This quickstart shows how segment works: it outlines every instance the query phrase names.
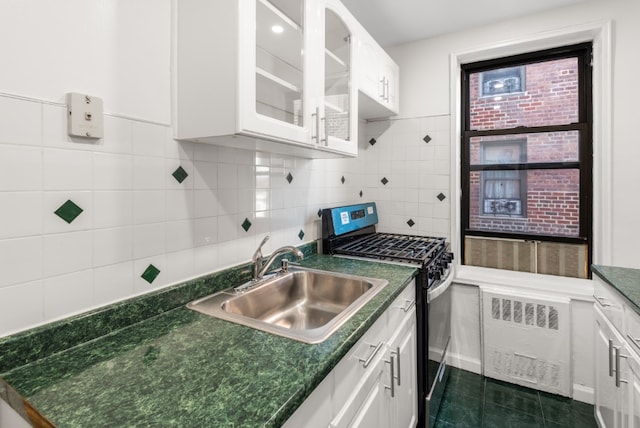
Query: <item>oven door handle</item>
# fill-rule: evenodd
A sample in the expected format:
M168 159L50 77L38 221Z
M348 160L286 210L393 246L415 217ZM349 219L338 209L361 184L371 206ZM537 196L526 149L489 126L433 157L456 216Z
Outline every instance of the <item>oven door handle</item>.
M452 283L454 275L453 269L453 265L450 265L448 274L445 280L432 289L427 290L427 303L430 303L436 299L442 294L447 291Z

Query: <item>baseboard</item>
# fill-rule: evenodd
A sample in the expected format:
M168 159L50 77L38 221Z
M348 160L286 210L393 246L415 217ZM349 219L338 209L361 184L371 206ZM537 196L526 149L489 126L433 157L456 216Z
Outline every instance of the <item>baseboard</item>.
M595 393L594 388L581 385L577 384L573 384L573 399L577 401L583 402L589 404L595 404Z
M451 366L474 373L478 374L482 374L482 364L480 359L473 358L463 355L450 353L448 359Z

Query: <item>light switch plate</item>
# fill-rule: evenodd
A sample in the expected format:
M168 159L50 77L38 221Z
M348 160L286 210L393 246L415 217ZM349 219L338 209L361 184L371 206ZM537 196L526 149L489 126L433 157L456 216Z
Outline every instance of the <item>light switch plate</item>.
M68 129L68 135L72 136L97 139L103 137L103 103L101 98L79 93L67 93L67 107Z

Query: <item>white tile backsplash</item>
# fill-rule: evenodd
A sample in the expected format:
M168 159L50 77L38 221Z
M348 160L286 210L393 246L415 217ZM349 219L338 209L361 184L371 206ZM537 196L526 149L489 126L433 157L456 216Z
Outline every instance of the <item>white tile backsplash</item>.
M106 114L104 139L96 140L69 137L66 133L66 106L0 97L0 114L12 119L0 131L0 206L12 208L0 212L0 224L10 225L0 232L0 335L69 314L150 291L191 277L248 261L260 240L268 233L271 237L263 251L265 255L282 245L297 245L317 239L319 231L318 209L373 200L379 203L380 231L448 236L450 199L441 202L435 197L442 191L449 199L449 116L361 123L360 157L353 159L310 160L284 155L172 140L173 130L168 126ZM71 200L84 210L70 225L54 213L66 200ZM150 263L161 271L151 285L140 277ZM40 303L25 310L19 302L34 294ZM181 184L171 174L180 166L189 174ZM252 223L247 232L241 226L245 218ZM429 145L421 140L427 133L433 138ZM373 136L378 141L373 147L368 142ZM385 186L379 181L385 176L390 182ZM294 178L290 184L285 178L290 172ZM416 224L411 228L407 223L410 217ZM303 229L304 239L297 237Z
M48 278L43 281L43 299L44 319L49 321L60 318L68 314L80 312L93 305L93 270L83 270L64 275Z
M43 208L43 192L0 192L0 224L3 225L0 229L0 239L6 239L37 235L41 235L43 230L42 214Z
M38 147L0 144L0 191L30 191L43 189L43 173L42 148Z
M44 236L42 242L43 247L42 251L43 257L43 275L45 278L53 276L65 274L92 268L93 262L93 235L92 231L83 231L49 235Z

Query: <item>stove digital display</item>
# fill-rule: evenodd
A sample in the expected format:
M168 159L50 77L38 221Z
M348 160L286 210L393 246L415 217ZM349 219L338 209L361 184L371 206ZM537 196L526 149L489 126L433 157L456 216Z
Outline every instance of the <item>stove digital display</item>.
M365 211L364 209L360 209L358 210L352 211L350 216L351 218L351 220L355 220L366 217L365 216Z

